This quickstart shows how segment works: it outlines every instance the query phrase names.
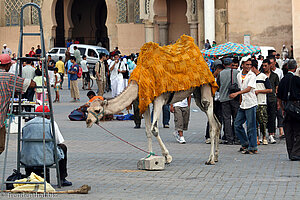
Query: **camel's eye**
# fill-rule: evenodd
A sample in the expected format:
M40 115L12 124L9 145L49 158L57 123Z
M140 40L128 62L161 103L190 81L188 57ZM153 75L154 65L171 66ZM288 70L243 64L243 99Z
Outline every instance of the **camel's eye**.
M100 112L100 110L95 110L95 111L98 115Z

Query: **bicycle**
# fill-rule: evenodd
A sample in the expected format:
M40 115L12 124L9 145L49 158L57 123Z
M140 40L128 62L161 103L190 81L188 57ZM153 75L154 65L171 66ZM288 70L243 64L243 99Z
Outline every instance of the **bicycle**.
M83 86L83 88L88 88L88 77L90 81L90 88L92 88L94 83L94 79L96 79L92 76L91 75L91 71L89 68L89 77L87 76L84 77Z

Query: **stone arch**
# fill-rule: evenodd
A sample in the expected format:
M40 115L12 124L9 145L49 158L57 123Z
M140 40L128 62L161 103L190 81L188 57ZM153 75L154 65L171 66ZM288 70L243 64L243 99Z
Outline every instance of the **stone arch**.
M72 39L76 39L81 43L96 45L101 43L103 47L109 48L109 42L108 40L106 23L107 17L107 5L105 0L98 0L84 1L74 0L69 9L71 14L70 17L71 19L69 25L69 32L71 32Z

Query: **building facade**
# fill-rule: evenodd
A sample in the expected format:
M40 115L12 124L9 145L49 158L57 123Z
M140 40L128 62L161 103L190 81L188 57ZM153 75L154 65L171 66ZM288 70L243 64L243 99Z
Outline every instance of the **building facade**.
M262 1L256 0L46 0L0 0L0 44L6 43L13 51L17 51L19 34L20 9L22 5L28 2L34 2L41 6L46 46L47 50L55 46L64 46L67 39L77 39L80 43L100 45L112 51L117 45L123 54L127 54L138 51L145 42L153 41L163 45L174 43L183 33L193 36L197 45L202 49L206 39L220 44L228 41L242 43L246 40L254 45L267 46L274 46L280 53L283 44L289 47L294 44L294 51L297 56L299 43L297 39L297 25L299 16L300 4L295 0L266 0ZM25 13L24 21L26 25L25 31L39 31L37 26L38 20L35 9L28 9ZM29 51L30 47L40 43L38 38L33 37L24 41L24 52Z

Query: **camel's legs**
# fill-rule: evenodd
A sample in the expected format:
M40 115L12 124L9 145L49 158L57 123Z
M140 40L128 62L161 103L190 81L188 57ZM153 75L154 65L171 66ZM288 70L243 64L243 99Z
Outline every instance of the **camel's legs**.
M158 123L159 117L161 113L162 109L163 104L164 106L165 101L162 95L161 95L154 100L153 105L154 109L153 110L153 121L151 127L151 131L152 133L156 138L157 139L162 151L162 155L165 156L166 160L166 163L170 163L172 160L172 158L170 154L169 156L169 152L161 139L159 135Z
M203 85L201 88L201 104L208 118L208 119L210 126L210 132L209 130L211 141L211 150L209 158L206 164L215 164L215 161L218 161L219 146L218 141L219 141L220 127L219 123L214 114L213 109L213 99L211 91L211 87L208 85ZM216 151L216 156L215 154Z
M151 127L151 123L150 108L148 107L145 112L144 114L145 124L146 130L146 134L148 141L148 151L150 152L154 151L152 149L152 140Z

